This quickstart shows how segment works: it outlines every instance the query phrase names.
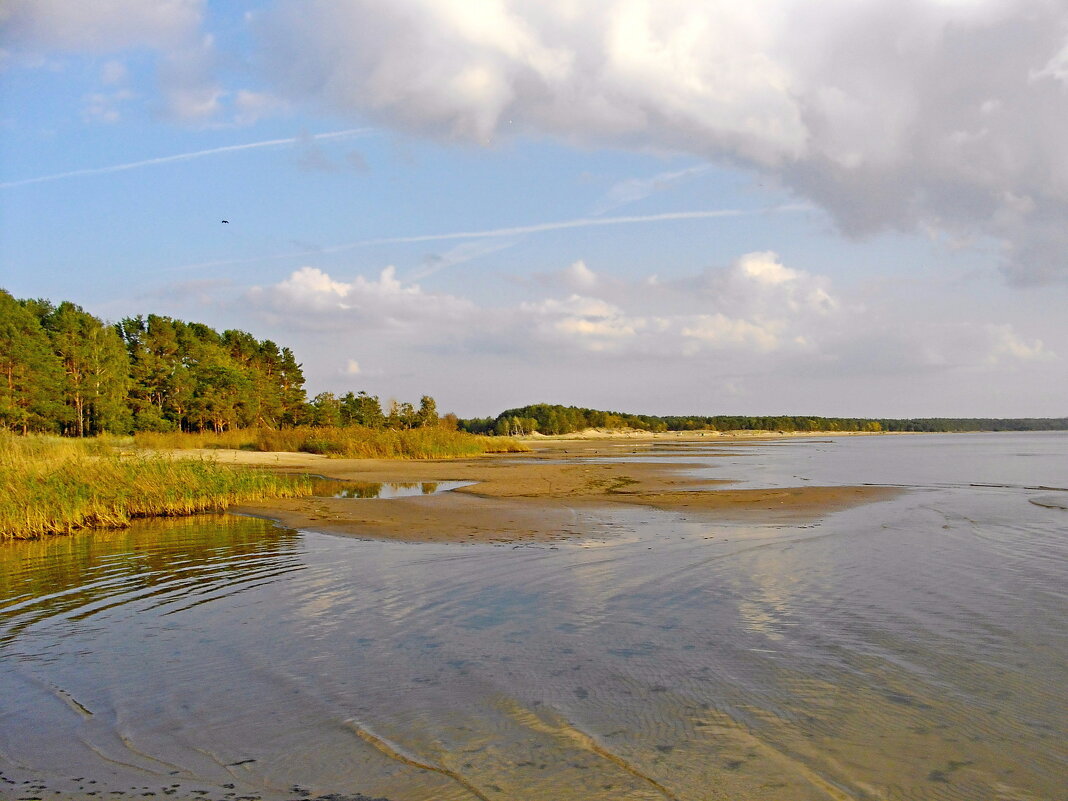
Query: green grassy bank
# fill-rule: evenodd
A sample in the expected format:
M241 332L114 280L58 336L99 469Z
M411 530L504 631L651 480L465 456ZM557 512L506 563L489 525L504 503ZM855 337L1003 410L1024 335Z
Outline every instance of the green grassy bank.
M308 494L311 483L258 470L220 465L209 460L165 458L151 453L121 453L106 439L78 440L46 436L16 436L0 430L0 539L23 538L67 533L84 528L125 527L135 517L181 515L225 509L228 505L273 497L286 497Z
M302 452L350 458L385 458L426 459L470 457L488 453L527 452L529 448L509 438L481 436L439 427L425 427L403 430L369 428L360 426L334 427L299 426L285 429L253 429L233 430L220 433L168 433L138 432L133 440L138 447L157 449L229 448L269 452Z

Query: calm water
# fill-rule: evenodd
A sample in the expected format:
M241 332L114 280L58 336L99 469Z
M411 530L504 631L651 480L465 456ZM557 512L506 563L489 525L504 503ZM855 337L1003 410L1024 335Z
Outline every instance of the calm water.
M1068 776L1068 509L1029 502L1068 496L1068 436L1061 434L848 438L740 447L718 457L699 447L664 457L707 464L701 475L744 478L753 486L866 482L914 487L897 499L833 515L816 525L762 527L718 524L638 509L575 513L598 538L547 545L455 546L384 543L289 531L255 519L216 517L148 524L127 531L4 545L0 554L0 798L288 798L328 795L392 799L962 799L1065 799Z
M473 481L395 482L356 482L325 479L316 481L311 491L314 496L348 499L388 499L435 494L473 485Z

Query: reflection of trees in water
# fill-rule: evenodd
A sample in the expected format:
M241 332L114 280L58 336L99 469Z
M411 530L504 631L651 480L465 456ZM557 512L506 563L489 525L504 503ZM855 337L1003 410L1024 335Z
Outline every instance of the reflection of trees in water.
M332 488L328 487L324 493L316 492L315 494L325 494L333 488L332 497L342 498L365 499L371 499L378 498L381 493L382 483L359 483L357 484L348 484L341 486L336 485Z
M7 643L28 626L50 617L63 616L78 620L121 604L137 602L146 609L219 588L229 595L251 582L301 567L297 547L301 535L264 520L226 515L204 515L177 519L158 519L119 530L100 530L38 540L6 542L0 548L0 644Z
M438 491L439 482L351 482L326 479L313 483L313 496L349 499L373 499L385 496L386 497L433 494Z

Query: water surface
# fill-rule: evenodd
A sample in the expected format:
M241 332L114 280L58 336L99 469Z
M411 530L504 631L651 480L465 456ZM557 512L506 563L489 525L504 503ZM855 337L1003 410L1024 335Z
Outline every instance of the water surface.
M349 499L388 499L436 494L475 484L477 482L456 480L412 482L377 482L319 479L313 483L312 494L317 497L323 497Z
M123 531L9 544L0 549L0 767L10 798L182 797L283 799L324 796L419 799L1061 799L1068 775L1068 510L1030 501L1062 497L1068 484L1068 438L1060 434L834 439L728 449L727 456L681 451L679 461L704 463L703 476L744 478L751 486L870 482L914 487L898 499L831 515L818 525L738 526L631 507L578 513L574 528L609 533L551 545L451 545L377 542L281 529L263 520L221 516L148 523Z

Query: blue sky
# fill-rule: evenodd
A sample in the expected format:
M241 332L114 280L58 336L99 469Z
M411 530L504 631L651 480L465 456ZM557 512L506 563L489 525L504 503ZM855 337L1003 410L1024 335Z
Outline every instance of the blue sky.
M305 367L310 392L360 390L408 400L432 393L441 407L469 417L539 400L656 413L781 413L880 416L954 415L1061 416L1068 413L1068 313L1068 14L1051 3L984 0L806 3L771 0L757 8L724 2L609 0L602 3L424 0L258 3L13 0L0 9L0 285L19 297L71 299L107 319L152 312L246 330L292 346Z

